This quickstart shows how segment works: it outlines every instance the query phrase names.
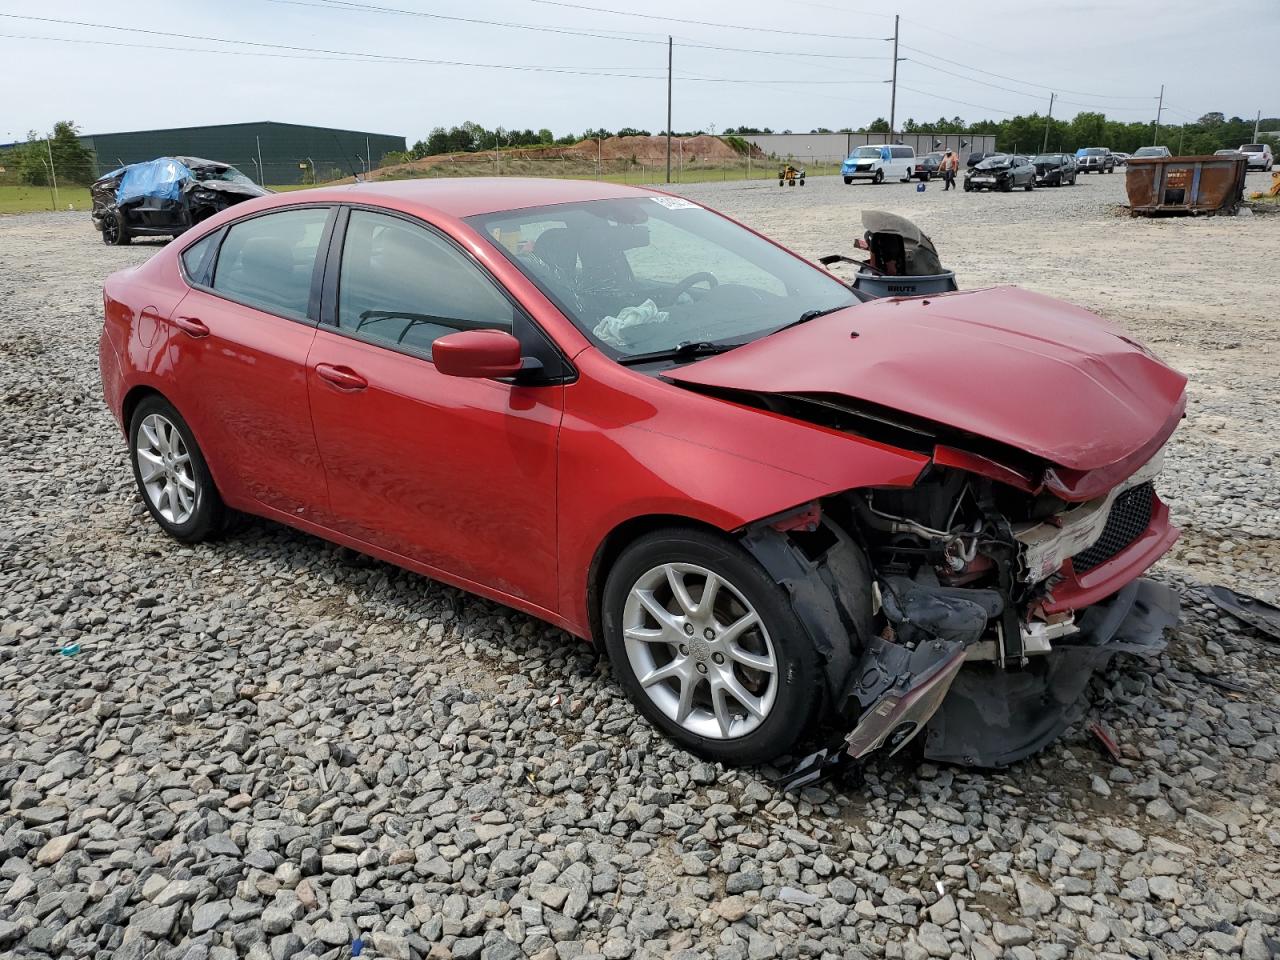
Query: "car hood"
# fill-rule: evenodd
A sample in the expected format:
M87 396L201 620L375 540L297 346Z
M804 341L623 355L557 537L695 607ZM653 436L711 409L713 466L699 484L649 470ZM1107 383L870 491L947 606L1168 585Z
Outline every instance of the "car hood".
M848 308L664 374L670 381L707 388L861 401L1013 447L1073 471L1092 471L1119 464L1168 437L1182 412L1186 379L1107 322L1087 311L1055 299L1011 286L921 298L883 299Z

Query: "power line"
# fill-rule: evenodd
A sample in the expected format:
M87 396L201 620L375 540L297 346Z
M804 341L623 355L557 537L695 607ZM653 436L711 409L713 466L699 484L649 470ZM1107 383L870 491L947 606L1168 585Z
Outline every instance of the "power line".
M451 61L445 61L352 52L329 56L321 55L293 54L258 51L219 49L125 42L95 39L0 33L0 39L26 40L179 52L260 57L275 59L317 61L343 63L370 63L444 65L487 67L505 66L517 70L562 72L561 68L547 66L479 64ZM636 77L630 74L606 72L620 70L641 70L658 71L663 68L636 66L632 67L581 67L573 71L592 76L611 76L646 79L660 79L659 75ZM215 41L219 38L200 38Z
M885 37L858 35L828 34L789 30L772 27L764 27L672 17L658 14L652 14L609 8L604 8L569 2L565 0L526 0L529 2L570 9L673 23L678 23L727 29L814 38L861 41L886 41Z
M595 32L564 27L558 27L476 18L352 2L344 0L267 0L273 3L346 12L367 12L414 17L483 26L492 26L557 34L665 46L666 41L651 37L626 36L620 31Z
M627 79L662 79L658 74L650 75L620 72L624 70L659 70L655 67L601 68L570 68L541 65L520 65L436 59L321 48L314 48L235 39L75 21L67 21L0 13L2 17L34 20L157 36L226 44L241 44L255 47L289 51L285 54L250 51L221 50L128 43L95 39L26 36L0 34L5 38L38 40L147 49L171 49L176 51L213 54L252 55L285 59L317 59L312 56L297 56L301 54L321 55L319 59L340 62L366 62L497 69ZM675 77L682 81L704 83L729 83L770 86L876 84L884 82L878 79L815 80L787 78L744 78L689 75Z
M1098 99L1129 100L1154 100L1158 98L1149 96L1115 95L1110 95L1091 93L1050 86L1044 84L1012 77L980 69L961 62L942 57L924 50L903 44L903 48L924 56L960 67L963 69L1008 81L1038 88L1047 92L1056 91Z
M1018 90L965 75L912 58L903 58L917 66L934 71L969 82L1000 90L1007 93L1043 101L1043 94ZM1083 108L1101 110L1125 110L1142 111L1147 110L1148 106L1127 106L1115 105L1108 107L1092 104L1088 104L1057 98L1057 102Z
M353 0L267 0L279 4L345 12L363 12L441 20L477 25L542 32L572 36L665 46L667 41L651 37L627 35L625 31L596 31L510 21L473 18L357 2ZM748 48L706 43L680 38L683 46L726 52L789 57L799 56L816 58L846 60L870 60L884 58L865 55L833 54L805 51L783 51Z
M1012 112L989 106L970 102L949 97L939 94L910 87L899 83L898 88L922 95L939 99L997 113L1003 114L1007 116L1014 116L1017 115Z

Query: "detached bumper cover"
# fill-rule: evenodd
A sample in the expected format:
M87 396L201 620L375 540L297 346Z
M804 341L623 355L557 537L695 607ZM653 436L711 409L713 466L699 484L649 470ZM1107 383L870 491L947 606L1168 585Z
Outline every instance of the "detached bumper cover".
M1079 620L1080 632L1045 656L1032 658L1026 668L1004 670L992 664L968 663L956 676L944 701L925 728L924 755L934 761L982 767L1001 767L1015 763L1043 749L1085 713L1084 692L1092 676L1120 652L1151 657L1165 649L1164 631L1178 622L1179 600L1175 590L1147 579L1134 580L1109 599L1085 610Z

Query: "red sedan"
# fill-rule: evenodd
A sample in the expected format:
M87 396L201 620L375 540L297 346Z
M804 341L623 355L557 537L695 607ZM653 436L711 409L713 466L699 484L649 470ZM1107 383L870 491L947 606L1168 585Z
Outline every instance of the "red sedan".
M268 517L521 609L605 647L619 681L645 717L692 751L727 762L761 762L789 752L814 728L837 729L847 756L896 750L919 733L927 757L983 765L1011 763L1048 743L1071 721L1089 675L1118 651L1153 651L1177 611L1176 596L1140 577L1178 535L1153 487L1163 448L1183 413L1185 379L1094 314L1012 287L864 303L840 280L731 220L679 197L601 183L475 179L395 182L276 195L242 203L201 224L141 265L108 278L100 358L105 397L126 436L140 495L158 526L184 543L217 536L230 510Z

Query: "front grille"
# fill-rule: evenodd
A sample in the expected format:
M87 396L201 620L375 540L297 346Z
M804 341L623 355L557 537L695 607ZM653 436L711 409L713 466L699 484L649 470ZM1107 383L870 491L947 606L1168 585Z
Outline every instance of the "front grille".
M1114 501L1102 534L1095 543L1072 558L1073 568L1077 574L1082 574L1111 559L1132 544L1150 525L1153 505L1154 491L1152 482L1148 481L1123 492Z

